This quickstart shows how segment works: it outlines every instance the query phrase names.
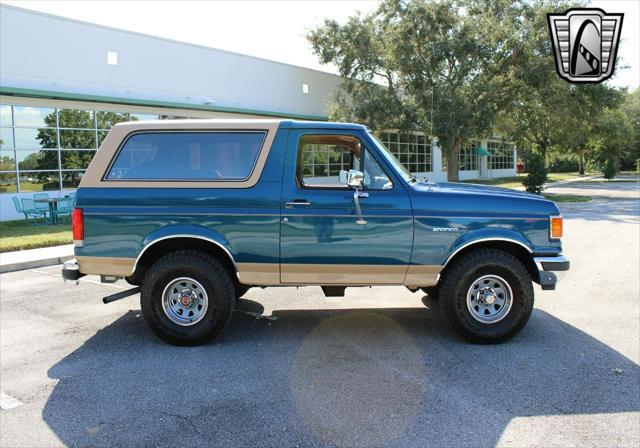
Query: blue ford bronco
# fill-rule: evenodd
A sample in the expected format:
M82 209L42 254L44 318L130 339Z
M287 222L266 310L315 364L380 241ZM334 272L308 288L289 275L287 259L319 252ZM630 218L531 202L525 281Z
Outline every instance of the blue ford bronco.
M521 330L531 315L534 300L533 281L545 289L554 289L560 275L569 269L569 261L561 254L562 219L555 204L535 195L505 189L458 183L437 183L416 179L364 125L282 120L180 120L116 124L108 135L90 165L78 189L72 219L76 259L64 264L62 275L71 281L88 274L100 275L104 283L124 278L135 288L104 298L104 303L140 292L142 315L153 332L169 343L189 346L206 342L221 332L233 313L235 302L251 287L319 285L327 296L342 296L348 286L403 285L413 291L420 289L439 300L451 324L463 338L476 343L497 343L511 338Z

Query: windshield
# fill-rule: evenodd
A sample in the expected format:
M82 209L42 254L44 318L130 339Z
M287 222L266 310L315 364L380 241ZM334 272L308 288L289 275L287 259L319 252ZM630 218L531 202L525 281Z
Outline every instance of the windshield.
M385 159L406 182L410 182L413 176L407 169L390 151L383 143L379 141L371 131L368 131L369 136L377 146L380 152Z

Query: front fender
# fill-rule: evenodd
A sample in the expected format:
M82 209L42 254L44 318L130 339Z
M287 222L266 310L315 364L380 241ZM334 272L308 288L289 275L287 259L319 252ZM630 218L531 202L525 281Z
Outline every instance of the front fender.
M533 244L522 234L513 230L498 228L485 228L476 230L466 233L456 240L449 249L443 266L446 266L455 255L463 249L474 244L491 241L502 241L514 243L522 247L532 254L534 253Z

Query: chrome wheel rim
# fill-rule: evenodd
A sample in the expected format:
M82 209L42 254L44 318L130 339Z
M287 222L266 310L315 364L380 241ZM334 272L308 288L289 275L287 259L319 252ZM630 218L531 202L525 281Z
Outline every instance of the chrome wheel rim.
M162 296L162 305L165 315L174 323L181 326L188 326L195 325L204 318L208 307L208 296L202 284L192 278L186 277L181 277L170 281L164 289Z
M475 280L469 289L466 298L467 308L472 317L479 322L486 324L491 324L499 322L507 316L511 309L513 300L513 296L511 288L507 281L500 277L495 275L485 275Z

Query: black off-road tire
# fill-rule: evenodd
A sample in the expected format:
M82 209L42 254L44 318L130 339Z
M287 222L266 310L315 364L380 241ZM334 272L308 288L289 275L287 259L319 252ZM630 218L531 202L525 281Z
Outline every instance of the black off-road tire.
M252 287L249 285L245 285L240 283L236 283L236 288L235 293L236 299L239 299L243 297L248 291Z
M421 287L420 289L425 293L432 299L434 300L438 300L439 298L439 286L431 286L429 287Z
M534 300L534 293L530 276L524 265L512 255L502 250L485 248L473 251L465 254L448 266L443 276L440 287L440 302L451 325L463 338L473 343L484 344L492 344L507 341L520 332L527 322L532 312ZM513 294L511 309L500 321L488 324L479 321L472 316L467 306L467 293L475 281L485 275L495 275L505 280L511 288Z
M171 253L163 257L153 264L146 274L143 282L141 296L141 307L143 316L150 329L160 338L173 345L200 345L213 339L216 335L220 334L232 316L235 302L235 285L228 270L215 258L203 252L191 250L185 250ZM206 312L200 321L193 325L187 326L178 325L169 318L163 309L162 301L164 288L174 280L181 277L188 277L194 279L202 285L208 297L208 304Z

